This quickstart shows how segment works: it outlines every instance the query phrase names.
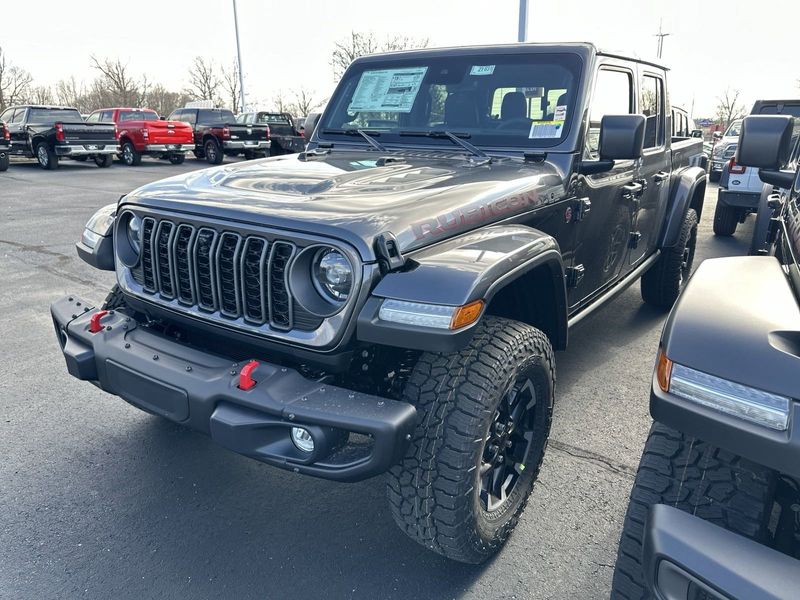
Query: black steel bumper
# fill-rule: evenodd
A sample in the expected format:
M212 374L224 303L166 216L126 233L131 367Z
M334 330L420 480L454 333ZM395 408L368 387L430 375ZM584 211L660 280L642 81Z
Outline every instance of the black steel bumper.
M103 389L146 411L157 414L211 436L214 441L231 450L269 464L296 472L341 481L358 481L385 471L403 456L416 421L416 409L409 404L359 393L307 379L291 368L260 362L251 375L257 384L249 390L240 389L240 370L247 361L235 363L225 358L178 343L144 327L123 312L111 311L100 318L101 329L95 333L90 332L91 319L98 311L74 295L51 304L51 314L69 373L78 379L92 381ZM311 453L300 451L290 440L291 427L304 427L314 436L315 448Z
M800 587L800 562L790 557L675 508L659 504L651 507L645 528L643 552L643 564L648 586L653 596L659 600L670 600L700 597L698 591L706 592L710 597L755 600L796 598Z

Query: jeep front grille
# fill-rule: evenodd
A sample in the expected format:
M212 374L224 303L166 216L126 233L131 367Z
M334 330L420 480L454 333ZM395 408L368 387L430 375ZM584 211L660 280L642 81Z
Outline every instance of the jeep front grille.
M268 325L274 329L284 331L295 329L310 331L319 327L324 320L309 313L294 300L286 282L287 272L298 250L296 244L289 241L214 229L210 227L193 225L147 216L142 221L142 247L140 261L131 271L133 278L141 287L145 296L171 301L177 300L183 306L195 308L202 313L216 313L228 319L241 319L254 326Z

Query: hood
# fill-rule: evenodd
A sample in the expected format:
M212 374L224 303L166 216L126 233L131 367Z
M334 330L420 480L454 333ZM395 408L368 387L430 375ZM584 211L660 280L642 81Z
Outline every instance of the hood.
M337 150L321 158L306 159L298 154L245 162L202 170L166 179L141 187L125 197L122 202L189 214L250 223L336 238L352 244L365 260L374 260L374 240L380 233L392 232L402 252L407 252L479 227L506 220L561 198L564 192L563 179L554 165L548 162L526 163L520 159L500 158L489 164L474 163L463 157L425 153L384 156L377 152Z

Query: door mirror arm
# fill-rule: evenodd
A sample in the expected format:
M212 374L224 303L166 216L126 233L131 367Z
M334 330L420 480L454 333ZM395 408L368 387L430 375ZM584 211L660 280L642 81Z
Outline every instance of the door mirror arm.
M615 161L610 159L601 159L592 161L585 160L577 162L576 170L578 174L587 175L591 175L603 173L610 171L615 166Z

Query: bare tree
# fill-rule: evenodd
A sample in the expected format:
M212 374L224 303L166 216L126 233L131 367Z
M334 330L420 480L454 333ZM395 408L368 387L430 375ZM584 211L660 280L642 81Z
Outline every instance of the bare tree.
M361 33L352 30L349 37L335 43L330 63L332 67L335 81L339 81L351 62L358 57L379 52L389 52L407 49L426 47L430 41L426 38L419 39L402 36L388 37L380 42L372 32Z
M55 95L56 99L59 104L78 108L81 112L87 112L91 108L83 105L83 99L86 93L85 85L81 81L80 85L73 75L70 79L61 80L56 84L55 91Z
M214 64L212 60L206 61L203 57L197 56L190 69L189 76L190 87L188 91L191 96L196 99L203 99L212 100L216 102L219 100L219 90L221 83Z
M50 105L55 104L54 95L50 87L46 86L34 86L27 95L27 101L33 104L44 105Z
M745 108L743 104L739 102L740 91L736 89L732 90L728 88L721 97L718 97L718 103L715 112L718 122L722 124L726 129L732 121L741 118L745 113Z
M168 115L177 108L182 107L191 99L189 95L184 92L179 92L171 91L161 84L157 83L150 88L147 98L147 107L152 109L161 115Z
M306 116L316 108L320 107L325 102L315 98L313 92L303 87L293 91L293 101L287 104L281 112L288 112L295 116L302 117Z
M230 102L229 107L234 113L238 113L241 96L240 88L239 69L236 60L234 60L231 69L222 68L222 86L225 93ZM245 111L245 106L240 108Z
M29 92L33 79L29 72L19 67L7 64L6 55L0 46L0 112L7 107L24 101Z
M274 108L278 112L288 112L290 107L290 102L284 95L283 91L279 89L276 93L272 98L271 102Z
M93 83L92 88L95 94L102 99L109 106L138 106L142 98L142 90L141 85L137 83L129 71L127 64L122 63L119 58L112 60L108 58L101 60L92 55L91 59L93 68L100 72L100 78Z

